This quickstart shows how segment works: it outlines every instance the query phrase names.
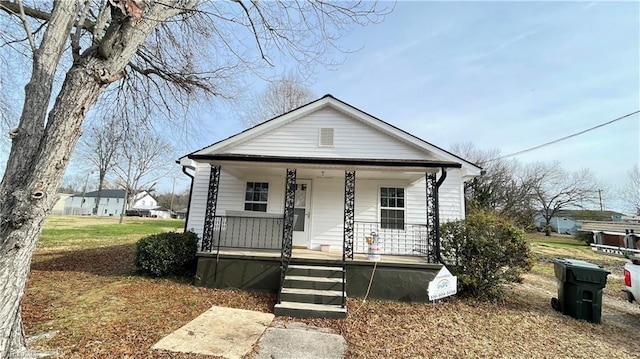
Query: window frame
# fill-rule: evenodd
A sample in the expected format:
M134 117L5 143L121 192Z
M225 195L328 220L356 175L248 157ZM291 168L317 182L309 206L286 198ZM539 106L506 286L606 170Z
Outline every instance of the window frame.
M335 147L335 128L333 127L320 127L318 130L318 147L322 147L331 148ZM323 130L331 130L331 144L323 144L322 139Z
M380 229L387 230L405 230L406 226L407 206L407 202L406 197L407 189L405 186L393 185L380 185L377 192L378 214ZM387 200L392 199L396 200L396 206L383 206L383 189L393 189L395 190L402 189L402 198L397 195L392 197L387 195ZM383 210L398 211L402 211L402 223L400 224L395 222L385 221L383 219ZM397 199L402 199L402 207L397 206Z
M249 180L245 182L243 194L244 201L243 202L243 211L254 212L267 213L269 208L269 188L271 187L269 181L259 180ZM261 190L265 184L266 186L266 200L260 200L262 199L254 200L247 200L247 196L249 187L249 184L252 184L252 194L255 196L256 184L260 184ZM259 206L264 205L264 211L259 209L255 209L255 205ZM247 210L247 205L252 206Z

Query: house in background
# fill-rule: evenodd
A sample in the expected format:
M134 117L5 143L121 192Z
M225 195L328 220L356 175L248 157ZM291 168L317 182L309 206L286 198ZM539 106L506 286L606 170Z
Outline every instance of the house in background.
M381 255L369 296L373 298L427 301L426 286L440 269L438 231L440 222L464 218L463 182L480 175L481 168L467 161L327 94L320 99L180 158L177 162L194 173L186 229L197 233L201 240L198 261L197 285L279 291L275 314L297 316L345 316L345 295L364 296L374 263L367 260L367 252L374 259Z
M56 215L60 215L64 214L64 210L66 205L66 200L70 197L74 195L70 193L59 193L59 197L52 209L50 213Z
M580 210L560 210L556 215L551 218L550 225L553 231L560 234L567 234L574 235L581 226L581 222L586 221L620 222L621 222L625 214L613 211ZM537 229L543 231L546 223L542 213L537 213L535 217L535 224Z
M125 191L121 189L103 189L101 195L100 201L96 215L101 216L119 216L122 212L125 195ZM65 200L64 215L91 215L97 199L98 191L92 191L81 194L77 194L70 197ZM154 197L144 190L136 195L134 205L132 208L149 211L158 208L158 204Z

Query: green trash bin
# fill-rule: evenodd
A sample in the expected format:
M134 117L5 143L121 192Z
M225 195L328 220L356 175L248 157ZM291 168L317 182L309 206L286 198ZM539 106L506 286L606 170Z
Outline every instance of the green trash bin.
M561 312L574 318L584 320L597 324L601 323L602 296L602 291L606 284L607 275L611 273L607 271L602 267L585 261L571 259L559 258L554 261L554 270L558 285L558 298L552 298L551 304L553 308Z

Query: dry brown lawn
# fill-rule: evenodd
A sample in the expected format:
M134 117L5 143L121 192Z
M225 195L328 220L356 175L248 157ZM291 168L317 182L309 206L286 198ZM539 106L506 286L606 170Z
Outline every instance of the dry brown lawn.
M526 276L524 282L510 288L508 296L500 303L488 303L465 299L455 299L439 303L407 303L348 300L349 317L344 320L314 320L284 319L330 328L343 335L349 344L347 356L351 358L527 358L635 358L640 351L640 305L626 303L620 294L617 275L611 276L605 293L602 325L595 325L564 316L552 310L548 303L557 292L551 264L547 257L564 256L565 252L535 251L542 254L534 271ZM194 318L211 306L216 305L270 312L275 302L274 294L197 288L179 280L145 278L133 274L134 244L119 244L113 246L57 248L46 247L36 251L23 308L24 324L28 335L57 331L52 338L35 342L34 347L55 351L63 358L114 358L197 357L192 355L153 351L149 349L155 342ZM598 256L612 273L620 273L623 260ZM569 253L580 259L581 253Z

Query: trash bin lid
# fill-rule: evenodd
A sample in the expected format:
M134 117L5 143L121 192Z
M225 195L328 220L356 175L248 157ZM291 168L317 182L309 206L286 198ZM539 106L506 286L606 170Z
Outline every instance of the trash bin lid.
M604 270L604 268L598 265L581 260L573 259L561 258L559 258L555 260L568 267L577 267L581 269L585 269Z
M605 284L607 276L611 272L609 272L601 266L581 260L574 259L558 258L554 262L564 267L559 274L556 270L556 277L564 282L566 280L590 283ZM566 272L571 272L572 276L567 279Z

